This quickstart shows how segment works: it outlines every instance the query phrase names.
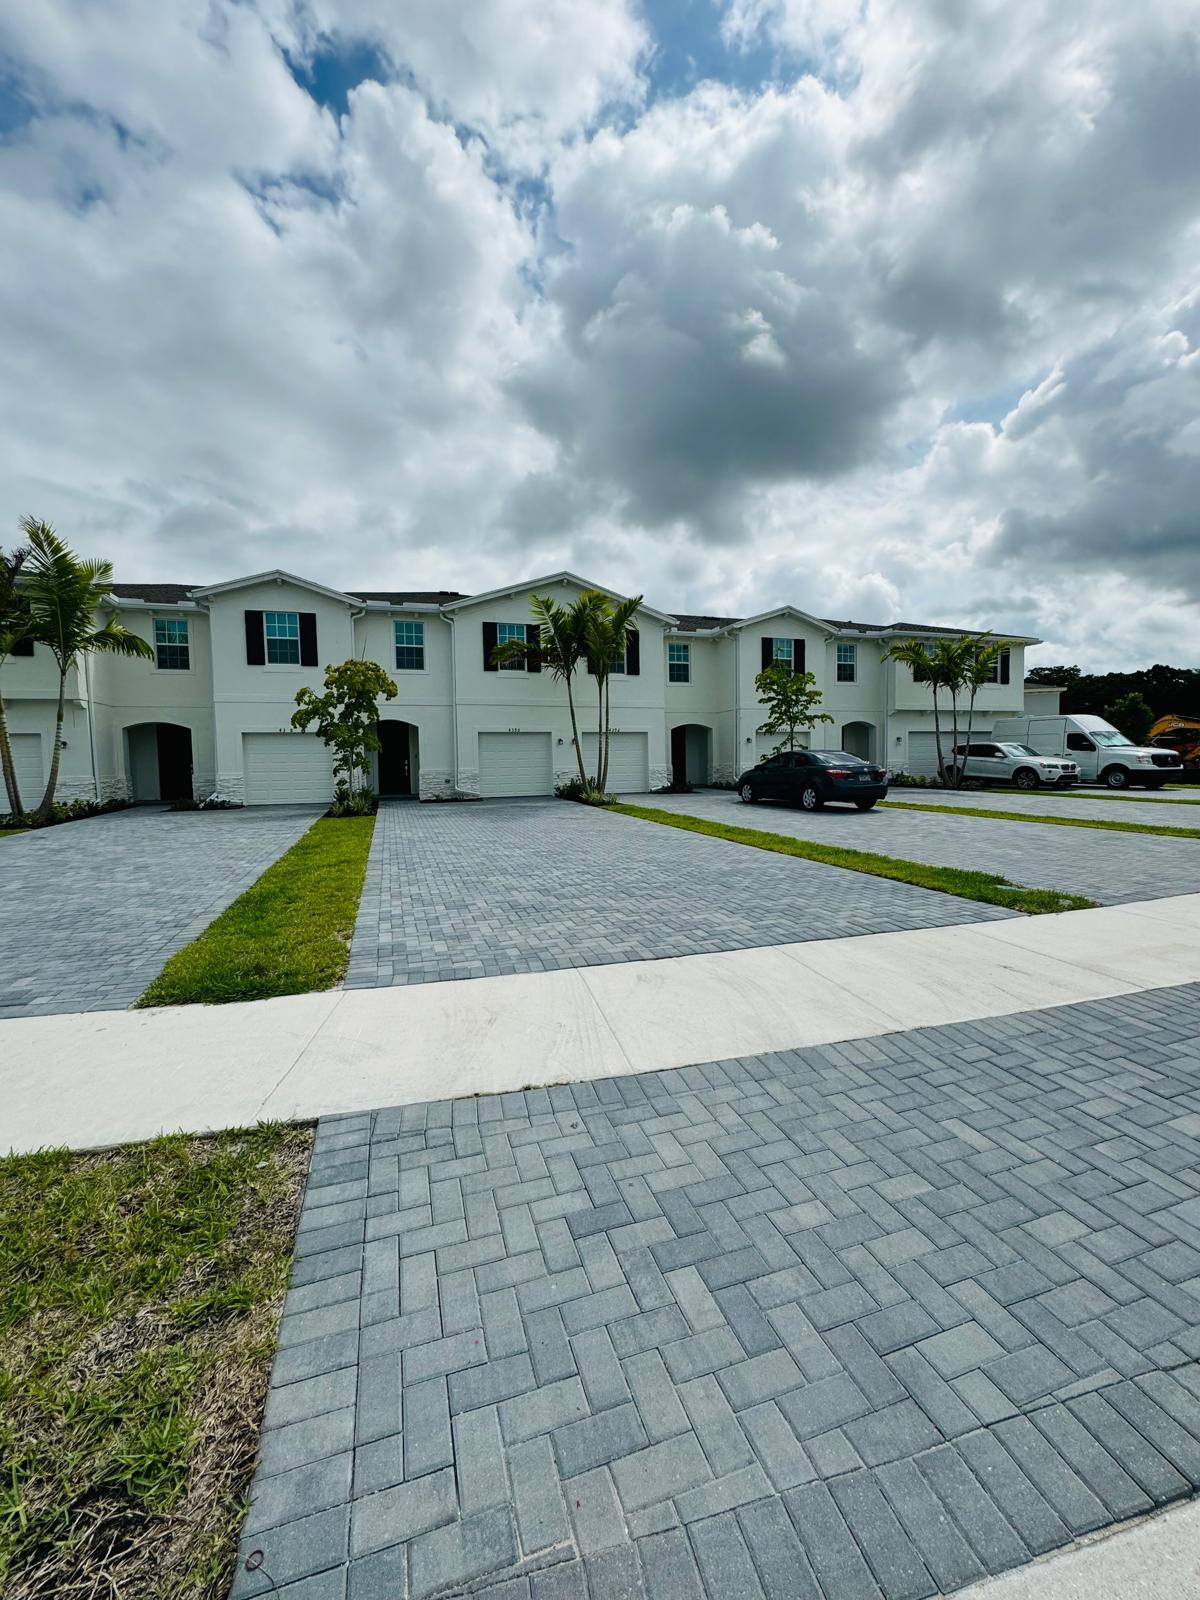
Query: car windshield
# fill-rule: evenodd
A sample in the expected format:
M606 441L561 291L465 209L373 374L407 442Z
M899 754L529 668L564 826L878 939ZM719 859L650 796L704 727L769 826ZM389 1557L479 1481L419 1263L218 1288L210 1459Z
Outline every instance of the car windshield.
M1025 744L1015 743L1009 743L1000 747L1004 753L1013 755L1034 756L1038 754L1033 748Z
M1088 736L1099 746L1105 747L1122 746L1129 746L1133 743L1127 737L1116 730L1088 730Z

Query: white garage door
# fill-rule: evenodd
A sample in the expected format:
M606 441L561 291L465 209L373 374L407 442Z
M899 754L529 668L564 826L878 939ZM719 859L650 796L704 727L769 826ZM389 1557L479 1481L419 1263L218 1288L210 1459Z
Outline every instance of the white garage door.
M935 736L932 731L909 733L907 743L908 754L904 770L915 775L936 777L938 769ZM941 742L943 761L949 766L953 757L954 742L952 729L943 727ZM976 725L972 728L972 741L990 738L990 729ZM966 744L966 729L960 726L959 742Z
M499 797L549 794L553 792L553 774L551 754L551 739L548 733L489 733L479 734L480 793L485 797Z
M609 793L644 793L649 790L648 735L644 733L614 733L610 735L608 771L606 788ZM590 778L595 774L598 749L598 735L585 733L583 737L585 766Z
M323 741L313 734L245 733L243 739L246 802L250 804L327 803L333 798L333 784L331 756Z
M12 735L11 740L16 776L23 808L27 811L34 810L41 799L46 779L43 767L41 735L33 733ZM7 810L8 801L2 780L0 780L0 808Z

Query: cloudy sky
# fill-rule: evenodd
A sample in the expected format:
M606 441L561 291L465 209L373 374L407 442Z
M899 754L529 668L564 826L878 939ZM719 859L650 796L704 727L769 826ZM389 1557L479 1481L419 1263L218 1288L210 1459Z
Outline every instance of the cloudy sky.
M827 616L1012 627L1047 639L1039 657L1102 667L1200 659L1200 7L1191 0L509 0L37 0L0 18L0 539L25 511L53 520L81 550L110 556L126 579L214 580L279 564L335 584L472 589L568 567L660 606L745 614L785 600Z

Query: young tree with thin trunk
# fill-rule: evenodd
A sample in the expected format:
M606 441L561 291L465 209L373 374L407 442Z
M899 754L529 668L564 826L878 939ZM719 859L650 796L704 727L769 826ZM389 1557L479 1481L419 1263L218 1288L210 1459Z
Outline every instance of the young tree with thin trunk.
M813 674L808 672L796 672L785 662L775 662L756 675L755 684L760 703L767 708L767 718L757 732L781 737L772 755L797 749L800 731L810 731L818 723L833 723L831 714L815 710L823 698Z
M19 643L29 636L30 624L28 604L18 588L18 577L30 553L28 546L19 546L8 552L0 551L0 669ZM0 692L0 760L10 813L15 817L22 815L22 806L2 692Z
M78 558L49 524L27 516L20 523L31 550L22 591L28 601L32 635L51 650L59 675L54 744L48 781L35 817L45 822L53 805L60 767L67 675L85 656L97 652L152 659L153 652L148 642L111 618L98 628L95 614L113 590L112 566L104 560Z
M980 634L970 642L970 648L967 654L965 681L969 693L967 735L966 742L968 754L973 735L973 722L976 697L980 688L991 682L994 669L1005 646L1002 640L987 640L986 635ZM961 787L965 765L965 758L961 767L956 760L954 772L956 788Z

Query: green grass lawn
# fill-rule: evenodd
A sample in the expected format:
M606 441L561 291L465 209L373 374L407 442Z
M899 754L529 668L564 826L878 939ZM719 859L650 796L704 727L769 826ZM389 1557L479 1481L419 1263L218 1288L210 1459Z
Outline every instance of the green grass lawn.
M1053 816L985 807L981 805L951 805L921 802L896 802L882 801L881 805L901 811L912 811L1013 821L1042 826L1056 826L1189 839L1200 839L1200 828L1134 822L1122 820Z
M197 939L171 957L137 1004L141 1006L243 1001L331 988L345 973L375 818L319 819L308 832L212 923Z
M0 837L19 834L29 831L30 830L20 827L0 827Z
M997 874L931 865L703 819L664 810L620 803L609 809L621 814L778 853L816 861L849 870L1035 914L1086 908L1095 904L1086 898L1057 891L1019 886Z
M1155 804L1175 804L1200 805L1200 794L1193 785L1166 785L1166 792L1147 792L1096 790L1075 786L1064 788L1046 786L1033 791L1020 791L1046 798L1095 800ZM936 785L918 787L894 784L893 789L901 793L928 793L936 795L940 792ZM979 796L981 801L993 797L1002 798L1004 790L988 789L961 791Z
M180 1135L102 1153L43 1152L0 1159L0 1461L0 1593L29 1600L93 1596L220 1600L228 1593L244 1499L249 1485L311 1139L308 1129L266 1124L254 1130L197 1138Z

